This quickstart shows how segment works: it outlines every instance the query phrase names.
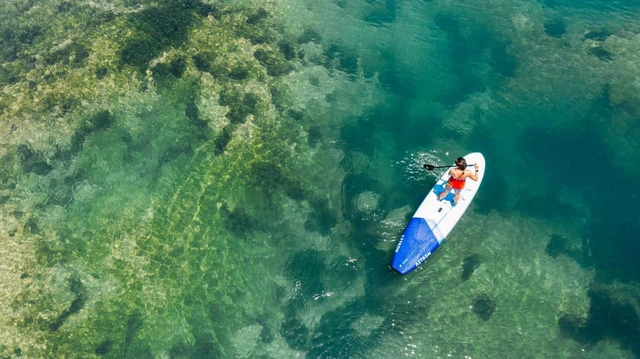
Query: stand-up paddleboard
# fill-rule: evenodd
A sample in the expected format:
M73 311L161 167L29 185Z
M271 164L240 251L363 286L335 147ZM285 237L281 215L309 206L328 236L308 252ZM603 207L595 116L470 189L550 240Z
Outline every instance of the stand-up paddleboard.
M392 266L396 270L402 274L406 274L421 264L437 249L464 214L478 190L483 179L485 171L485 159L481 153L475 152L464 156L468 165L467 169L473 170L473 165L478 163L479 169L477 182L468 178L461 192L458 203L453 207L454 194L452 190L441 202L437 197L444 189L449 178L449 169L447 169L428 194L415 213L404 231L396 248ZM456 167L452 164L451 168Z

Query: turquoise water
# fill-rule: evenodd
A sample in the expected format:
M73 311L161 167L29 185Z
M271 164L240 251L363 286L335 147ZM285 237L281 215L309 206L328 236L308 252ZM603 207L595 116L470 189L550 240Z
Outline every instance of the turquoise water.
M635 235L640 229L636 158L640 153L640 27L640 3L633 1L484 1L372 0L233 2L178 0L163 2L122 0L111 2L19 1L1 3L0 138L0 214L1 218L0 357L159 358L640 358L640 246ZM468 212L434 256L412 273L400 277L390 266L395 246L406 223L441 173L424 171L422 164L447 165L460 155L480 150L487 160L486 178Z

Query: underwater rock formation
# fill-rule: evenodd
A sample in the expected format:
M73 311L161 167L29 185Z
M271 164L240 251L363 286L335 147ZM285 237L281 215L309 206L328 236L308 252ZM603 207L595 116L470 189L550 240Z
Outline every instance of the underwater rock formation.
M552 21L548 21L543 24L545 33L553 37L559 38L566 33L566 25L563 21L559 20L550 20Z
M0 357L18 355L36 358L67 356L92 357L234 356L234 346L229 339L247 327L241 318L249 310L242 303L264 294L241 274L241 263L258 255L247 253L257 247L268 253L277 241L295 241L282 222L284 202L306 214L299 227L327 236L338 221L340 210L329 204L330 189L338 194L342 171L312 179L309 169L325 166L333 171L340 158L339 153L309 147L318 144L324 124L315 122L301 101L294 107L288 82L300 63L297 36L285 34L271 5L261 8L213 4L197 0L164 1L116 1L109 5L91 2L43 2L25 12L19 5L2 7L21 24L14 31L2 24L0 84L3 88L0 111L3 140L0 150L0 208L8 218L1 227L9 236L0 254L9 265L0 269L6 284L2 286L0 315ZM312 296L323 290L323 263L315 261L314 272L306 272L312 259L303 250L287 273L292 282L301 280L301 295ZM287 342L303 347L309 330L294 316L284 324ZM274 342L276 325L264 326L255 345ZM317 91L336 92L336 88L327 88L327 70L317 82ZM51 278L61 277L61 266L78 275L52 284ZM344 74L333 74L331 86L353 80ZM299 41L321 41L319 35L307 30ZM258 327L250 327L251 340L258 338ZM353 57L342 61L353 72ZM33 25L52 15L56 20ZM291 303L304 306L304 298ZM335 53L337 63L344 58Z
M496 307L496 303L485 294L483 294L473 299L472 306L472 311L480 318L485 321L489 320L495 311Z
M369 191L358 194L355 199L355 208L360 212L364 214L370 214L378 208L380 199L380 195L370 191Z
M635 356L640 355L640 323L639 308L636 299L596 286L598 288L590 288L588 293L591 303L588 315L585 317L567 313L561 314L558 319L558 325L561 331L580 343L593 345L606 338L611 338L618 341L622 347L629 348Z
M475 271L481 264L480 256L477 254L473 254L464 258L462 266L462 270L461 277L462 281L468 280Z
M550 239L545 248L545 252L551 257L556 258L561 255L566 256L574 260L579 264L584 267L591 265L592 260L589 255L589 245L588 240L584 239L578 244L563 236L558 234L553 234Z

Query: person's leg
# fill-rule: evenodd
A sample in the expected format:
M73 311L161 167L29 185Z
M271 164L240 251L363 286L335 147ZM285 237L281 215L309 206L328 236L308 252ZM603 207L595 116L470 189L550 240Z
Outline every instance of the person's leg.
M453 204L454 206L457 205L460 196L461 190L459 189L454 189L454 199Z
M452 187L448 184L447 184L443 192L441 192L438 196L438 200L441 200L445 198L452 189Z

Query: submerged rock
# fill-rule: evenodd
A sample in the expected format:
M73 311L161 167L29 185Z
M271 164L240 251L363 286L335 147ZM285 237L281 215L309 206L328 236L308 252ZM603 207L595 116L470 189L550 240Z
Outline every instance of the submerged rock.
M369 191L358 194L355 200L355 205L357 210L362 213L366 214L370 214L378 208L380 197L379 195L370 191Z
M475 270L479 267L481 263L479 255L475 254L472 254L464 258L462 266L463 270L462 274L461 275L461 279L464 281L468 280Z
M584 240L579 244L559 234L553 234L545 248L545 252L550 256L554 258L563 255L572 259L584 266L589 265L590 261L588 253L588 241Z
M262 325L255 324L242 328L236 332L236 334L233 338L233 344L238 358L247 358L251 357L255 354L254 352L258 345L260 341L260 336L263 329Z
M53 166L49 164L44 154L40 152L33 150L30 144L22 144L17 147L17 154L21 164L22 170L26 173L33 173L37 175L45 175L53 170Z
M384 322L384 318L380 316L367 312L351 324L351 329L352 329L361 336L366 337L370 336L372 332L379 329Z
M588 290L588 294L590 301L590 308L588 314L561 313L558 318L558 326L563 333L579 343L594 345L603 340L617 340L622 347L630 348L635 353L640 353L640 317L638 313L638 305L635 299L628 295L628 288L622 290L603 287L596 285Z
M496 306L495 302L488 297L488 296L484 294L477 297L473 299L472 308L473 312L479 316L482 320L486 321L490 319L495 310Z
M309 42L320 43L322 40L322 36L316 31L312 29L305 29L298 39L298 43L300 44L304 44Z
M597 57L601 60L607 62L611 62L614 58L613 53L605 49L601 46L594 46L596 47L592 47L589 49L589 53Z
M584 34L583 38L584 40L605 41L608 37L612 35L612 34L608 29L604 28L600 29L594 30L588 32Z
M562 37L566 32L566 25L563 21L559 20L553 20L544 23L544 30L547 35L558 38Z

